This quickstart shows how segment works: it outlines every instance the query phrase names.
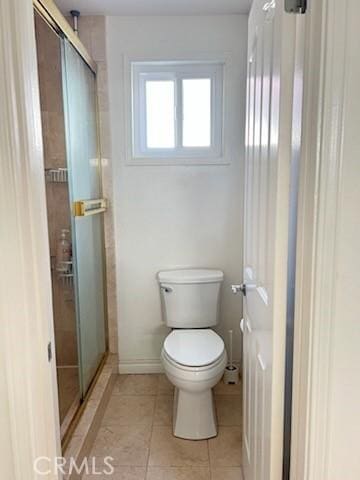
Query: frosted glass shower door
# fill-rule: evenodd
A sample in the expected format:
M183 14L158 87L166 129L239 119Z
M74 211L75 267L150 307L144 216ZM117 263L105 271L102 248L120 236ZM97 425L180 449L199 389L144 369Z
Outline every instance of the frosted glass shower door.
M95 75L69 43L64 39L63 44L63 82L67 156L69 172L69 184L71 203L73 207L72 226L74 274L79 343L80 373L82 394L85 394L105 353L104 261L103 214L97 213L81 216L75 216L74 202L101 199L101 187L100 164L96 118L96 86Z

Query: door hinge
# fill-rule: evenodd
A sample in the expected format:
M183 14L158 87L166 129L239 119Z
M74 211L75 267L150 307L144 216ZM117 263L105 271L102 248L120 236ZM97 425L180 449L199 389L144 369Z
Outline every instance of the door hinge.
M51 342L49 342L47 348L48 357L48 361L51 362L52 358L52 346Z
M307 5L307 0L284 0L285 4L285 11L288 13L300 14L304 14L306 13Z

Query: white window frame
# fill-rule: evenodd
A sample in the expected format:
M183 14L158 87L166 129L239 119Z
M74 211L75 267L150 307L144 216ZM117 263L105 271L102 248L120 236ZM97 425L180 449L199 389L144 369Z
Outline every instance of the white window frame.
M223 62L200 61L187 61L163 62L157 61L155 62L131 62L132 106L132 155L134 160L169 159L214 159L222 157L223 151L223 70L224 66ZM209 147L182 147L182 79L199 79L205 78L211 80L211 143ZM145 89L147 80L173 80L175 85L175 103L174 107L175 115L175 148L149 148L146 144L147 131L146 126L146 106Z

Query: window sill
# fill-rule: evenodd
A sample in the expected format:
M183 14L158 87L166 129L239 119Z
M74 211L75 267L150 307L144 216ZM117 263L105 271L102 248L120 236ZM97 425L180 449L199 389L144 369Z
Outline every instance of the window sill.
M155 158L134 157L127 159L126 166L191 166L222 165L230 165L231 162L228 159L220 157L218 158L183 158L179 157L173 158Z

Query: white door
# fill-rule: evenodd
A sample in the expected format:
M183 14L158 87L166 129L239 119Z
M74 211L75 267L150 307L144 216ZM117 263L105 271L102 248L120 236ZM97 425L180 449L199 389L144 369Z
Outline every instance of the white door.
M283 417L286 316L286 285L288 230L292 95L295 17L284 12L283 1L254 0L249 20L247 111L245 197L244 282L246 286L246 295L244 299L244 360L243 364L244 404L243 464L245 480L280 480L282 476Z

